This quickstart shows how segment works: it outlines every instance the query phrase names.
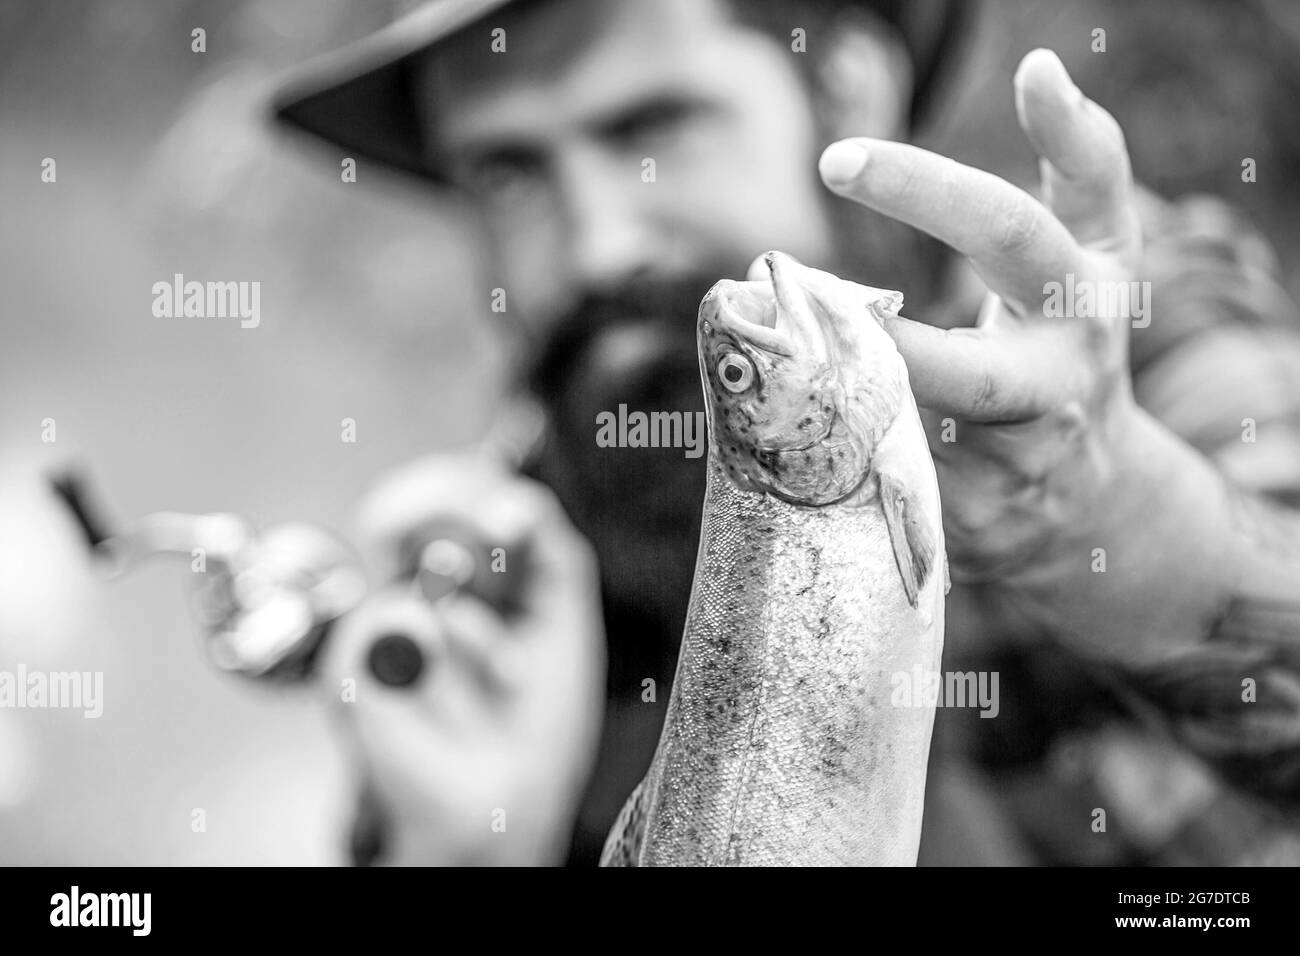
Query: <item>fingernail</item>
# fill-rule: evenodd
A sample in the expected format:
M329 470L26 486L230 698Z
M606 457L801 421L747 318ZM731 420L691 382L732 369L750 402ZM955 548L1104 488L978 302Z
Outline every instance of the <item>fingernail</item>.
M1025 56L1021 70L1036 68L1045 72L1046 76L1050 77L1066 98L1065 106L1077 106L1083 99L1082 91L1077 87L1061 59L1053 50L1046 48L1037 48Z
M830 185L844 185L855 179L866 166L868 158L867 150L859 144L847 140L833 143L825 149L819 160L819 171L823 181Z

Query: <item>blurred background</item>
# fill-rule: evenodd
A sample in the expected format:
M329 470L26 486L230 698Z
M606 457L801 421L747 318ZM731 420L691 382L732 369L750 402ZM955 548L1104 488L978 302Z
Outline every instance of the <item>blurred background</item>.
M306 519L350 533L355 498L385 470L423 452L476 439L490 422L505 370L478 275L474 225L452 201L409 187L362 164L356 184L341 183L336 158L282 137L264 123L265 99L282 69L383 24L385 5L325 0L97 0L4 0L0 5L0 360L0 670L103 671L104 714L90 721L77 710L0 710L0 864L340 864L352 796L321 700L308 689L272 690L215 673L202 659L188 609L188 562L158 562L109 584L93 571L72 523L46 489L42 474L68 461L83 461L118 519L160 509L239 512L260 526ZM1015 125L1010 82L1017 61L1033 45L1055 48L1083 89L1121 119L1140 180L1165 195L1212 191L1242 207L1276 246L1291 294L1300 294L1299 168L1300 23L1291 4L1259 3L994 0L983 5L965 71L942 120L920 142L1027 184L1036 176L1032 154ZM261 281L261 325L242 330L237 319L155 319L151 287L176 273L197 279ZM1258 182L1241 183L1242 158L1256 159ZM191 53L191 30L205 28L207 53ZM356 443L339 440L344 417L356 421ZM57 182L40 181L46 157L57 162ZM1090 50L1097 27L1106 29L1107 53ZM194 809L205 811L205 833L190 827ZM45 419L54 419L56 441L43 441Z

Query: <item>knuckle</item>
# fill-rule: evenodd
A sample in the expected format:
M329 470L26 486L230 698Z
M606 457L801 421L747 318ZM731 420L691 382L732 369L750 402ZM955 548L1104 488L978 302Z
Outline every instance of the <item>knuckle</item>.
M991 368L986 364L982 365L976 377L971 405L972 409L978 414L986 414L998 407L1001 395L1001 391L998 381Z
M570 524L567 512L558 496L551 488L533 480L521 477L511 490L511 500L524 516L527 533L535 533L538 529L559 527L568 528Z
M904 205L912 205L918 196L923 195L927 190L927 178L922 175L922 164L918 162L910 162L901 168L891 191L901 200ZM950 189L953 177L948 176L944 178Z
M521 500L534 510L551 512L556 511L563 512L563 507L557 495L551 487L536 480L521 475L516 477L512 490L518 494Z
M1031 246L1039 237L1041 220L1038 211L1030 201L1016 203L1009 211L1000 215L1001 223L994 240L994 250L1001 255L1014 255L1022 252Z
M968 563L974 556L988 551L993 542L1006 527L1007 514L999 499L983 495L966 495L958 506L944 513L944 528L950 556Z

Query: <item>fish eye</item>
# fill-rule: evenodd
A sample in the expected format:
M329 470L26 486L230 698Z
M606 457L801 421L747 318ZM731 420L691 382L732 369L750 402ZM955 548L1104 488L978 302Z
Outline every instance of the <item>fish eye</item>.
M734 393L738 393L747 389L752 384L754 377L754 368L748 359L737 353L732 352L725 355L719 360L717 367L717 374L725 388Z

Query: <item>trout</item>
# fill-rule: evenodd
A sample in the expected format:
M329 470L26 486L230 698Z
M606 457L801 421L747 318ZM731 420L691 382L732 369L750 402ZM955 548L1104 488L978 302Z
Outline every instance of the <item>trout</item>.
M624 807L604 846L601 865L915 865L935 701L893 707L896 685L919 671L938 674L948 580L936 474L904 364L880 320L901 308L902 294L860 285L805 267L781 253L767 254L768 280L716 283L701 302L696 330L709 433L707 489L692 594L671 698L652 767Z

